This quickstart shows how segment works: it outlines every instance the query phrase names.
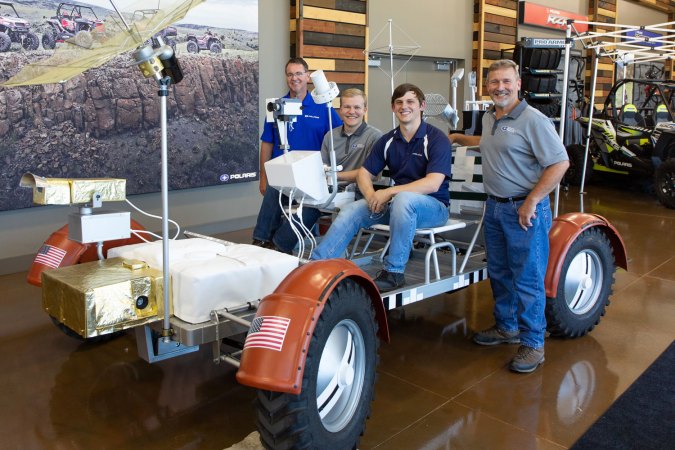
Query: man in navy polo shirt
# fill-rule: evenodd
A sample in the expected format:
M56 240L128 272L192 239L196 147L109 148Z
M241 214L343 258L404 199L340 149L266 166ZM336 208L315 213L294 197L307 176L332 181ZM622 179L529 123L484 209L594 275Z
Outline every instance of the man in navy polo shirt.
M291 150L320 150L324 135L331 130L328 117L329 109L332 116L332 123L333 127L341 125L342 121L333 108L328 108L323 104L317 105L308 91L307 85L310 79L308 66L305 60L301 58L290 58L285 67L286 79L289 91L283 98L296 98L302 100L302 115L298 116L295 122L289 124L287 137ZM264 247L273 248L272 239L275 233L281 226L284 220L279 202L279 191L268 186L264 163L283 154L278 131L273 122L265 122L261 138L260 159L260 182L259 189L263 197L253 234L253 244ZM282 200L283 204L288 204L288 200L285 196Z
M424 94L417 86L405 83L396 88L391 99L391 105L400 125L381 137L377 142L357 175L357 181L364 198L344 207L313 254L312 259L325 259L342 257L349 243L360 228L378 224L389 224L391 233L391 244L382 269L374 281L382 292L402 287L405 283L404 272L410 253L415 228L440 226L447 221L449 198L448 181L451 174L451 144L446 134L422 120L422 114L426 106ZM395 185L375 191L371 180L387 166Z

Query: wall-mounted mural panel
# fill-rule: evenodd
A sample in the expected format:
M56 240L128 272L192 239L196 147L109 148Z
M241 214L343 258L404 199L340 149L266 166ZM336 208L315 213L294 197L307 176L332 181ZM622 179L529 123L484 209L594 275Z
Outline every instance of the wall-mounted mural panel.
M117 56L101 67L89 70L63 83L14 87L0 86L0 211L31 206L31 191L18 187L20 176L27 171L49 177L86 178L111 177L127 179L127 195L160 191L160 105L156 80L144 78L128 52ZM158 33L174 50L184 74L182 82L171 86L168 101L169 184L171 189L183 189L258 179L258 47L257 0L208 0L189 12L184 19ZM39 1L0 2L0 81L6 81L26 65L49 58L56 49L93 36L93 41L114 13L112 6L106 0L66 3ZM151 13L163 1L116 1L125 16Z

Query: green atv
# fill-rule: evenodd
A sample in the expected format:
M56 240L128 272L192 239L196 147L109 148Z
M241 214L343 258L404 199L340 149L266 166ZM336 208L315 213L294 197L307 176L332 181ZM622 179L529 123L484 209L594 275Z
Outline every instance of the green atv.
M593 113L588 159L585 155L585 146L576 144L567 147L570 163L565 179L569 184L580 185L582 181L584 164L586 164L585 181L591 180L594 172L610 173L654 181L654 189L659 201L668 208L675 208L675 81L664 81L633 79L624 79L617 82L609 92L602 111ZM587 131L589 118L583 116L577 119Z

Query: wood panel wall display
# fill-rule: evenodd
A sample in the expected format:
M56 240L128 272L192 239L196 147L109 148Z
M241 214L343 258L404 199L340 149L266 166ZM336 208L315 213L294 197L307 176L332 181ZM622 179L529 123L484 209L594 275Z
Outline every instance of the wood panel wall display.
M598 62L598 68L595 95L595 104L598 105L603 103L613 84L614 78L614 64L608 57L601 57ZM597 22L611 24L616 24L617 0L589 0L589 7L588 14L590 22ZM592 60L589 52L587 55L586 76L586 94L590 99L590 91L592 79ZM602 32L607 32L616 30L612 27L591 26L589 31ZM609 38L603 38L604 41Z
M627 0L653 9L665 12L671 14L675 8L675 1L671 0ZM669 21L673 21L670 18Z
M366 91L367 70L366 57L364 53L367 43L367 0L290 0L290 9L291 55L304 58L308 63L311 70L323 70L328 80L337 83L342 91L352 86Z
M518 2L514 0L474 0L474 15L472 68L477 75L478 98L485 97L487 93L484 88L488 68L492 62L501 59L501 51L505 49L511 49L515 47L517 31L517 12Z

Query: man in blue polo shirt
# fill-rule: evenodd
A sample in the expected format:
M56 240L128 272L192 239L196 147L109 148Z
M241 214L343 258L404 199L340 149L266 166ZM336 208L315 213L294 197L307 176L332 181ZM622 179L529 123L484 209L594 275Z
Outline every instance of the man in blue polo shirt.
M332 127L341 125L342 121L333 108L328 108L323 104L317 105L308 91L307 85L310 79L308 66L305 60L301 58L290 58L285 67L286 79L289 91L283 98L296 98L302 100L302 115L298 116L295 122L288 124L287 140L291 150L320 150L324 135L331 129L329 124L328 111L332 114ZM280 156L283 152L276 124L271 122L265 122L261 138L260 159L260 180L259 189L263 197L253 234L253 245L269 248L273 248L272 239L275 233L281 226L284 220L279 202L279 191L268 186L264 165L268 160ZM285 196L282 200L283 204L288 204L288 200Z
M404 272L410 253L415 228L440 226L447 221L449 198L448 181L451 174L451 146L446 134L422 120L422 113L426 106L424 94L417 86L405 83L395 89L391 99L391 107L399 122L399 126L381 137L377 142L357 175L357 183L365 199L352 203L343 208L320 244L313 253L312 259L325 259L342 257L349 243L360 228L378 224L389 224L391 233L391 244L382 269L374 281L382 292L402 287L405 283ZM384 189L374 191L372 179L387 166L395 185Z

